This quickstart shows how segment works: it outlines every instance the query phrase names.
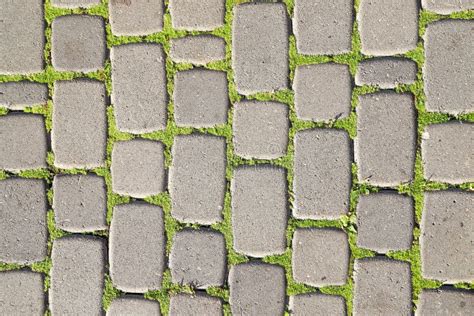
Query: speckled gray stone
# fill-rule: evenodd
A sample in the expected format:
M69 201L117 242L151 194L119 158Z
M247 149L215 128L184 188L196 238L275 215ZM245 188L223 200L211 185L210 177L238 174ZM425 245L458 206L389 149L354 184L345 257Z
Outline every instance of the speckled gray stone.
M170 58L175 62L182 63L191 63L197 65L204 65L211 62L222 60L225 58L225 43L224 39L216 36L208 35L198 35L194 36L187 36L180 38L176 38L171 40Z
M291 296L289 300L289 305L290 315L299 316L324 316L328 315L335 316L346 316L346 306L344 298L340 296L320 294L321 293L312 293L310 294L306 294Z
M285 308L285 290L286 286L284 270L281 266L258 263L247 263L232 266L229 275L230 298L231 312L235 315L260 315L264 316L283 315Z
M114 111L117 127L119 130L136 134L150 132L157 130L162 130L166 128L167 112L166 108L167 103L165 59L161 45L148 43L139 43L116 46L111 49L112 77L112 91L111 100L114 107Z
M163 0L111 0L109 3L109 9L111 29L114 35L125 36L131 36L146 35L161 31L163 27Z
M171 16L171 20L173 28L181 30L209 31L224 25L225 5L225 0L202 0L198 1L192 0L170 0L169 4Z
M348 212L351 183L351 143L348 135L344 130L328 129L315 129L298 132L295 137L294 174L293 189L295 196L295 207L292 215L301 219L336 219Z
M101 3L101 0L51 0L51 4L54 6L64 8L88 8L92 6L97 5Z
M451 288L449 287L442 287L435 290L423 290L420 295L418 306L415 315L418 316L450 316L454 315L461 316L467 316L472 315L474 308L474 292Z
M423 0L421 1L423 9L427 10L441 14L449 14L455 12L463 11L471 9L474 9L474 2L471 0Z
M422 274L424 278L439 280L447 283L470 282L474 282L474 265L470 264L474 261L474 193L455 190L450 191L424 192L424 206L422 215L420 243L421 247L421 252Z
M355 78L355 83L360 86L363 85L375 85L382 89L391 89L400 84L410 84L414 83L416 79L417 69L416 63L413 61L408 59L393 57L387 57L385 58L377 58L365 60L358 64L357 72Z
M181 316L198 315L215 316L219 316L223 315L222 301L216 297L212 297L208 295L199 293L199 294L190 295L184 294L179 294L171 296L170 303L170 307L169 316Z
M48 88L46 84L39 83L27 81L26 81L0 83L0 106L5 107L12 110L21 110L29 106L38 105L42 105L46 104L48 97Z
M45 309L45 296L43 278L41 274L24 270L18 271L6 271L0 272L0 315L23 315L40 316L44 315Z
M150 204L134 202L134 203L115 206L113 212L113 216L110 230L109 247L109 254L110 274L113 284L121 291L135 293L144 293L150 290L157 290L161 288L162 275L164 270L165 258L165 240L163 216L163 212L161 208Z
M245 3L234 7L232 43L232 64L237 92L247 95L259 92L270 92L287 88L289 67L288 62L288 22L286 8L283 3Z
M145 299L141 296L135 295L131 295L127 294L127 295L114 299L111 303L106 315L109 316L129 316L133 315L148 316L159 316L161 315L159 302Z

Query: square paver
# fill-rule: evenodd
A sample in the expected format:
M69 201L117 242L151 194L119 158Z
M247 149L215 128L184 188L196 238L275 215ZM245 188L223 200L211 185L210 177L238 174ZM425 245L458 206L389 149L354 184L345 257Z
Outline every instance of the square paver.
M312 293L310 294L306 294L291 296L289 300L289 305L290 315L299 316L311 315L316 316L324 316L328 315L335 316L346 316L346 306L344 298L340 296L320 294L318 293Z
M204 65L211 62L219 61L224 59L226 51L224 38L210 35L197 35L195 36L187 36L180 38L172 39L171 42L170 56L173 61L179 63L191 63L197 65Z
M0 315L27 315L42 316L45 312L45 294L43 280L43 276L39 273L23 270L18 271L8 271L0 272Z
M27 81L21 81L17 82L10 82L0 83L0 106L13 110L22 110L29 106L46 104L48 97L48 88L46 84Z
M360 86L365 85L375 85L382 89L392 89L401 84L412 84L416 81L417 66L414 61L407 59L395 57L384 57L380 58L367 59L358 64L357 72L355 78L355 83Z
M192 0L170 0L169 7L170 5L171 20L173 28L181 30L209 31L224 25L225 5L225 0L202 0L198 1Z
M109 3L109 9L111 29L114 35L123 36L133 36L146 35L161 31L163 27L163 17L164 5L163 0L111 0Z
M107 312L106 316L128 316L132 315L149 316L161 316L160 306L159 302L145 299L141 296L137 295L133 295L127 294L127 295L114 299L111 303Z
M170 306L169 315L172 316L205 315L208 316L219 316L223 315L223 310L222 303L221 299L204 294L198 292L198 294L191 295L187 294L179 294L171 296L170 302Z
M433 316L431 315L448 316L453 315L466 316L471 315L474 310L474 292L451 288L449 287L442 287L435 290L423 290L420 295L418 306L415 315L418 316Z
M455 12L463 11L471 9L474 9L474 3L470 0L422 0L421 2L423 9L427 10L441 14L449 14Z

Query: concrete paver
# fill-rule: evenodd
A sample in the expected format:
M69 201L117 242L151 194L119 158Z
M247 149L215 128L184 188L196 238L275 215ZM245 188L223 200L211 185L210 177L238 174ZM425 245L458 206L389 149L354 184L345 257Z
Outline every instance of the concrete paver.
M127 0L110 0L109 5L110 22L112 33L115 35L129 36L146 35L157 32L162 31L163 27L163 9L164 5L163 0L135 0L131 1Z
M474 293L471 291L467 291L446 287L442 287L436 290L423 290L420 295L420 300L415 315L420 316L443 315L469 315L474 309Z
M56 7L65 8L88 8L92 6L97 5L101 3L101 0L51 0L51 4Z
M209 31L224 25L225 4L225 0L202 0L198 1L190 0L170 0L169 7L170 7L171 19L172 24L175 29L184 30Z
M169 315L172 316L202 315L211 316L219 316L223 315L222 301L218 298L199 293L199 294L190 295L188 294L180 294L171 296L170 303L170 310Z
M187 36L180 38L172 39L171 42L170 56L173 61L179 63L191 63L197 65L204 65L208 63L225 59L225 40L219 37L210 35L197 35L195 36Z
M127 295L114 299L111 304L107 312L106 316L128 316L132 315L149 316L159 316L161 315L159 302L155 301L144 299L140 296L127 294Z
M427 10L441 14L449 14L455 12L463 11L471 9L474 9L474 2L467 0L422 0L421 3L423 8Z
M12 271L0 272L0 315L25 315L40 316L44 315L45 309L45 293L43 289L43 276L39 273L22 270L18 271Z
M41 105L46 104L48 97L48 88L46 84L42 84L28 81L22 81L18 82L14 82L0 83L0 106L2 106L12 110L21 110L27 107L35 105Z
M386 57L384 58L377 58L365 60L359 64L355 78L355 83L358 85L374 85L379 87L382 89L392 89L401 84L410 84L414 83L416 79L417 69L416 63L408 59L393 57Z
M346 308L344 298L340 296L320 294L310 293L312 294L303 294L290 297L289 304L289 310L291 311L291 315L298 316L310 315L319 316L331 315L336 316L342 316L346 315Z

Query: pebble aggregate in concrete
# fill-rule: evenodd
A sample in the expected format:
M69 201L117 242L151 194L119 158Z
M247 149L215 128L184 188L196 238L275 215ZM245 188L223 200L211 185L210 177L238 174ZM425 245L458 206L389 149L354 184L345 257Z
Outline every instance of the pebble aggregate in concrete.
M170 303L170 310L169 315L172 316L205 315L208 316L219 316L223 315L222 302L219 298L209 296L205 294L200 293L191 295L187 294L179 294L171 296Z
M472 291L468 291L446 287L442 287L435 290L423 290L420 295L416 316L448 315L457 315L461 316L466 315L470 315L474 310L474 294Z
M191 63L197 65L204 65L208 63L225 59L225 41L220 37L209 35L197 35L195 36L187 36L180 38L172 39L171 42L170 56L173 61L179 63Z
M291 315L298 316L312 315L315 316L324 316L328 315L337 316L346 316L346 308L344 298L340 296L320 294L318 293L312 293L310 294L303 294L290 297L289 302L289 310L291 311Z
M423 9L427 10L441 14L450 14L450 13L474 9L474 2L471 0L422 0L421 2Z
M107 312L106 316L128 316L132 315L149 316L159 316L161 315L159 302L155 301L144 299L140 296L136 295L126 295L119 298L114 299L111 304Z
M385 58L377 58L365 60L359 63L355 79L355 83L360 86L365 85L374 85L379 87L382 89L392 89L401 84L412 84L416 81L417 68L416 63L411 60L395 57L387 57Z
M202 0L198 1L192 0L170 0L169 4L171 16L171 21L174 28L180 30L209 31L224 25L225 5L225 0Z
M0 315L23 315L40 316L44 315L45 309L45 293L43 289L43 278L42 274L25 270L11 271L0 272Z
M92 6L97 5L101 3L101 0L51 0L51 4L54 6L62 8L88 8ZM114 3L115 0L113 0Z
M12 82L0 83L0 106L2 106L12 110L21 110L27 107L35 105L41 105L46 104L48 97L48 88L46 84L42 84L28 81L21 81L17 82Z
M133 36L146 35L161 31L163 27L163 0L111 0L109 3L110 22L112 33L119 36Z

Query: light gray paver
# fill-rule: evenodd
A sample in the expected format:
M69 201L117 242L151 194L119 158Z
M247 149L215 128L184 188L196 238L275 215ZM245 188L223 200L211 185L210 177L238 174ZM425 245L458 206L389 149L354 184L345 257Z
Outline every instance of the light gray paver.
M163 27L163 0L111 0L109 3L109 9L111 29L113 34L121 36L146 35L161 31Z
M44 315L45 309L45 295L42 275L39 273L22 270L18 271L8 271L0 272L0 315L23 315L40 316Z
M257 263L247 263L232 266L229 275L230 298L231 312L235 315L260 315L264 316L283 315L285 307L285 288L286 286L284 270L281 266Z
M116 46L111 49L112 75L112 92L111 99L114 106L114 111L117 128L121 131L138 134L165 129L167 117L166 109L167 101L165 63L165 59L161 45L157 44L138 43Z
M440 280L446 283L469 282L474 282L474 265L470 264L474 261L474 193L454 190L452 191L426 192L424 194L425 201L422 216L420 241L421 251L422 274L424 278Z
M449 14L455 12L463 11L465 10L474 9L474 2L471 0L422 0L421 2L423 9L427 10L441 14Z
M164 150L163 144L156 141L140 139L136 139L127 141L116 142L112 151L112 163L111 167L112 183L112 188L114 192L122 195L127 195L138 198L143 198L148 196L157 194L164 191L165 187Z
M447 287L442 287L436 290L423 290L420 295L418 306L415 316L451 316L455 315L460 316L466 316L471 315L474 310L474 292L455 289Z
M471 88L474 86L474 64L472 61L474 58L474 20L444 20L428 24L424 37L425 43L425 61L423 69L424 85L426 97L426 109L429 111L456 114L474 111L474 89Z
M145 299L141 296L135 295L126 295L119 298L114 299L111 303L106 315L109 316L129 316L133 315L148 316L161 316L160 307L159 302Z
M357 110L357 136L355 142L355 157L358 167L358 180L374 185L383 186L395 186L401 183L412 181L414 174L414 168L416 149L416 116L413 96L409 94L397 94L393 92L379 92L360 96Z
M348 237L342 230L330 229L297 229L294 234L292 248L293 249L292 260L293 276L295 281L318 287L329 285L342 285L346 282L348 275L350 251L349 250Z
M285 171L283 168L273 167L269 165L260 165L258 166L240 167L234 170L234 174L231 182L232 206L232 222L234 249L238 252L251 256L258 257L263 257L268 255L281 254L286 250L287 202L287 188Z
M192 0L170 0L169 7L170 5L171 20L173 28L181 30L209 31L224 25L225 5L225 0L202 0L198 1Z
M175 62L182 63L191 63L197 65L204 65L211 62L222 60L225 58L225 43L224 39L216 36L208 35L198 35L194 36L188 36L171 40L170 58Z
M294 174L293 189L295 196L295 207L292 214L297 218L320 219L336 219L348 212L351 183L351 147L350 140L346 132L341 130L319 129L298 132L295 137Z
M163 212L161 208L150 204L134 202L134 203L115 206L110 231L109 250L110 275L114 285L120 290L133 293L143 293L149 290L157 290L161 288L162 275L164 270L165 258L165 240L163 216Z
M1 216L0 227L0 262L25 264L43 260L47 255L47 230L46 217L47 209L46 188L45 184L42 180L14 178L11 178L0 181L0 212Z
M400 84L410 84L414 83L416 79L417 69L416 63L412 60L394 57L387 57L385 58L376 58L362 61L358 66L357 72L355 78L355 83L360 86L363 85L374 85L379 87L382 89L391 89Z
M170 301L170 310L169 315L172 316L204 315L209 316L219 316L223 315L222 302L219 298L210 296L202 294L189 295L185 294L172 295Z
M75 235L57 239L53 242L52 255L51 286L49 293L49 305L52 315L102 315L102 308L101 304L104 285L105 263L105 258L107 249L105 241L100 238L87 236L79 236Z
M56 81L55 84L53 100L53 115L52 119L53 125L51 139L55 159L54 164L60 168L92 168L105 166L107 129L106 106L106 93L104 84L98 81L83 79L68 81Z
M241 94L247 95L259 92L270 92L287 88L288 84L288 24L285 4L279 3L246 3L235 7L234 12L232 42L232 63L237 91Z
M299 316L324 316L328 315L335 316L346 316L346 308L344 298L340 296L320 294L318 293L312 293L310 294L305 294L293 296L290 297L289 304L290 315Z
M17 82L10 82L0 83L0 106L5 107L12 110L21 110L29 106L46 104L48 97L48 88L46 84L39 83L27 81L21 81Z
M88 8L92 6L97 5L101 3L101 0L51 0L51 4L54 6L64 8Z

